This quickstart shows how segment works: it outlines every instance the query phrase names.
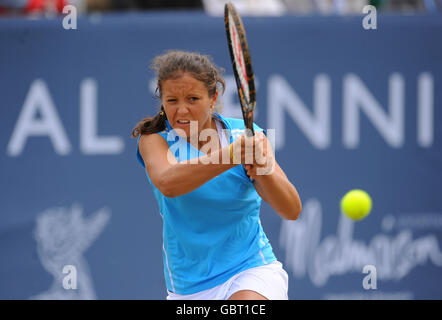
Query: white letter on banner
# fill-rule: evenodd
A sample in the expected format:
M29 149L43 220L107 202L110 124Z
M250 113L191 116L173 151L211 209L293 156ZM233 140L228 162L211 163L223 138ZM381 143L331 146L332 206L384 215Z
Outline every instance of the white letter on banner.
M349 74L344 77L343 92L343 144L348 148L357 148L360 141L359 109L363 110L374 126L385 140L391 147L398 148L402 146L404 141L404 82L403 78L400 74L396 73L389 78L389 105L390 117L382 108L382 107L365 86L358 76L354 74Z
M101 137L97 136L97 85L94 79L86 79L82 81L80 91L80 149L85 154L122 154L124 147L124 142L121 137L115 136Z
M429 147L433 144L434 132L434 104L433 100L434 94L434 89L433 78L431 74L426 72L419 75L418 80L418 99L417 122L417 140L418 144L422 147Z
M43 80L39 79L32 82L29 92L26 98L7 148L7 154L10 156L19 156L22 152L29 136L49 136L57 154L62 155L68 154L71 150L71 146L67 136L50 95L48 88ZM39 112L40 118L35 117Z
M287 111L310 142L318 149L325 149L329 147L331 142L330 129L330 79L326 74L321 74L314 78L314 93L313 106L314 112L312 114L283 77L276 75L270 77L268 88L268 128L275 128L276 132L275 150L281 149L285 143L285 111Z

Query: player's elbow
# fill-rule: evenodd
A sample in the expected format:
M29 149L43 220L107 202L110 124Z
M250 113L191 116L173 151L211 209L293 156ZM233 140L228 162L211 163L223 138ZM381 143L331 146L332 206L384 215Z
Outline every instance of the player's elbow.
M300 215L300 211L290 211L292 212L287 212L283 214L284 219L289 220L296 220L298 219Z
M300 216L302 209L302 205L300 201L297 201L296 205L292 205L288 210L285 210L280 214L284 219L289 220L297 220Z
M161 190L160 190L162 194L166 197L171 198L173 198L177 196L176 194L169 190L163 190L165 189Z
M173 187L173 184L168 181L167 177L164 177L160 178L157 184L157 187L160 192L166 197L172 198L178 196Z

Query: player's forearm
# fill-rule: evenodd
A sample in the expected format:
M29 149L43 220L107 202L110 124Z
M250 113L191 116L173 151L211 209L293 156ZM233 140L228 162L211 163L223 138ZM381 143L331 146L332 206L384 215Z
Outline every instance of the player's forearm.
M176 197L191 192L218 175L236 166L236 164L230 164L229 157L229 150L227 146L226 148L217 150L209 155L203 156L197 159L189 160L171 165L164 173L160 185L160 190L166 197Z
M300 198L296 189L284 175L276 171L269 175L257 175L255 178L255 185L264 196L265 199L271 206L283 219L294 220L298 218L302 209L302 206Z

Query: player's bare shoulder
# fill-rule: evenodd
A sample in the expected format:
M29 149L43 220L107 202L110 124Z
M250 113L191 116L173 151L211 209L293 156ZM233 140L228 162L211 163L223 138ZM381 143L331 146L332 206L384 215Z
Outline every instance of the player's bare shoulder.
M145 164L151 163L151 160L156 156L166 153L169 147L165 139L159 134L144 134L140 137L139 146L139 150Z

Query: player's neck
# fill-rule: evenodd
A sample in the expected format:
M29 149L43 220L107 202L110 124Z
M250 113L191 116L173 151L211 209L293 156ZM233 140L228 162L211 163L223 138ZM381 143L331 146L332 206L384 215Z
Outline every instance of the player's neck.
M205 129L210 129L208 128L215 130L215 132L218 132L216 123L215 116L212 115L208 121L208 124ZM199 138L198 141L198 150L202 150L201 149L205 144L209 143L213 143L213 142L209 140L201 141ZM219 142L218 133L216 136L217 142ZM209 149L212 151L215 151L213 150ZM211 138L211 135L210 136Z

